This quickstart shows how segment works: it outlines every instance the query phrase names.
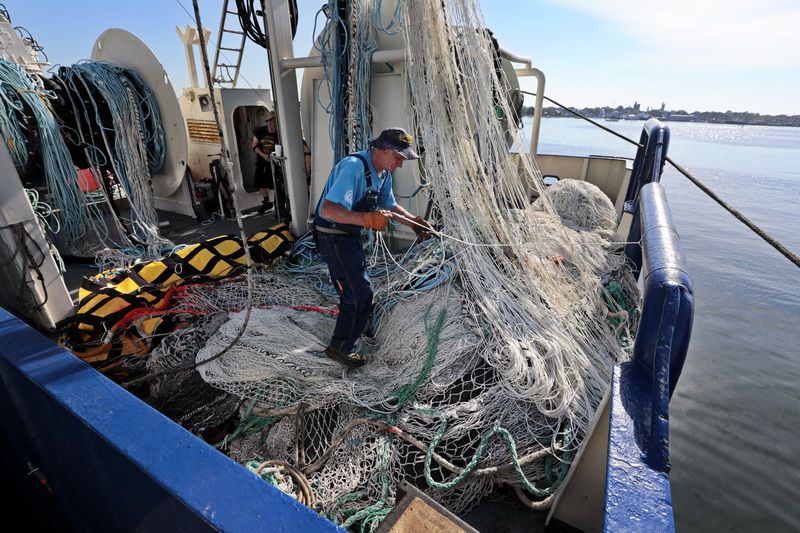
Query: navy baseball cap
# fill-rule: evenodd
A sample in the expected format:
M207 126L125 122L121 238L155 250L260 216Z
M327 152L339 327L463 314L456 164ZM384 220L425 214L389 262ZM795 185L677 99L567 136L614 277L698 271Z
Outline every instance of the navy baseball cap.
M369 142L370 147L377 148L388 148L400 154L407 160L420 159L420 157L412 148L413 137L401 128L389 128L382 131L379 137Z

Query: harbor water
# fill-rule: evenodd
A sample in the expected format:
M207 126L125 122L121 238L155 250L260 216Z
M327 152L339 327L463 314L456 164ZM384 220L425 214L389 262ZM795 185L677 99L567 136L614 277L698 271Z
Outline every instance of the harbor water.
M800 269L753 232L667 163L662 178L693 281L696 303L694 326L686 363L670 407L671 483L676 526L678 532L767 532L800 531L800 354ZM800 128L668 122L671 132L670 157L794 254L800 255ZM633 157L636 147L581 119L544 118L540 136L539 153ZM600 123L638 142L643 125L641 121L608 122L601 119Z

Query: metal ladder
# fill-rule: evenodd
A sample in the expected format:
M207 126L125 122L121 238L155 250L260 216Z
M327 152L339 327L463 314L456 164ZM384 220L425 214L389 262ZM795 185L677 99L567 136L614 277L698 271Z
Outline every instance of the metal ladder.
M237 86L239 74L246 37L239 24L239 17L238 10L228 10L229 1L225 0L223 6L212 73L212 83L222 84L226 84L233 88ZM231 63L220 63L220 55L222 51L227 51L235 53L236 59L235 64ZM225 38L226 34L230 34L235 37L228 37L228 41L239 37L238 46L234 45L225 45ZM226 27L227 15L233 15L235 27Z

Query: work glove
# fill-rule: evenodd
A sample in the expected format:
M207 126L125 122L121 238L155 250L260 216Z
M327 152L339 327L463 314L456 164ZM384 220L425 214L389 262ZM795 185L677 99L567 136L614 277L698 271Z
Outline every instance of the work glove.
M416 216L418 217L414 218L412 228L420 241L424 241L430 239L436 232L428 221L424 219L420 216Z
M391 212L384 210L380 210L372 212L363 212L364 226L368 229L373 229L381 232L386 226L390 218L392 218Z

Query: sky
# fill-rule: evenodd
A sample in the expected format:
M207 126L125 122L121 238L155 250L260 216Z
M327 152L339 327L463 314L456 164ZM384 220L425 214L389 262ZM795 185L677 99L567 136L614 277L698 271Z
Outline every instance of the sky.
M658 108L665 102L667 110L748 112L773 115L800 115L800 3L796 0L674 0L656 3L637 0L482 0L481 7L485 23L506 50L532 59L532 66L544 72L546 78L545 95L565 105L577 108L641 104L641 109ZM163 65L177 91L188 85L188 73L183 46L174 28L196 25L192 0L145 0L113 2L106 0L5 0L13 25L25 28L43 48L50 64L67 66L89 58L96 38L109 27L129 30L146 43ZM295 58L309 55L315 27L322 25L323 15L316 18L324 0L297 0L300 16L295 42ZM265 51L252 43L246 45L240 86L270 87ZM224 0L199 0L202 25L211 30L211 41L216 42ZM522 80L522 89L534 93L537 89L533 79ZM533 97L526 97L526 105L533 105Z

